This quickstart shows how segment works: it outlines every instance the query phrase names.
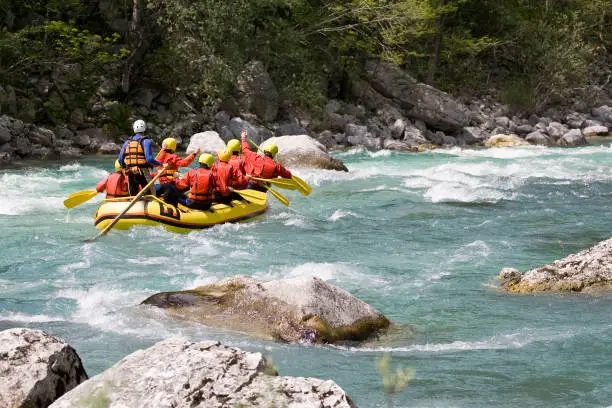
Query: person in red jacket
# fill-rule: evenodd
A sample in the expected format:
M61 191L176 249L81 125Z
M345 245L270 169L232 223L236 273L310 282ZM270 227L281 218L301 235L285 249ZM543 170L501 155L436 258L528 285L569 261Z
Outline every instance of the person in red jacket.
M107 193L106 198L125 197L129 195L128 190L128 184L127 179L124 174L118 160L115 160L115 168L116 172L111 174L104 179L99 182L96 186L96 190L100 193L106 191Z
M156 158L156 160L163 164L167 164L166 171L159 179L159 186L157 189L157 196L161 196L167 204L177 206L179 197L179 191L176 186L176 182L178 175L178 171L180 167L189 167L200 150L199 148L193 153L182 160L175 152L177 145L177 141L173 138L165 138L162 143L162 148ZM161 166L156 166L156 172L162 171L163 167ZM156 173L150 174L154 177Z
M226 204L230 204L233 198L232 191L233 193L233 182L232 178L233 174L232 167L228 162L232 155L226 147L218 152L218 160L212 167L212 171L216 186L215 195L215 201Z
M291 172L281 165L273 160L278 152L278 146L274 144L268 144L263 149L264 153L263 157L252 151L247 141L247 130L241 131L241 143L245 161L245 169L248 177L249 175L254 177L270 179L279 177L284 178L292 178ZM249 180L249 187L261 191L265 191L265 188L259 184L254 180Z
M212 204L214 190L216 185L211 169L214 162L214 157L207 153L203 153L199 158L200 167L196 169L190 169L181 179L177 181L176 185L179 190L184 190L189 188L187 199L185 203L187 207L204 211L209 209Z
M232 154L229 163L232 167L232 187L236 189L246 189L248 185L248 180L246 177L246 172L244 166L244 159L241 153L241 144L239 140L235 139L231 139L227 144L227 148L229 149Z

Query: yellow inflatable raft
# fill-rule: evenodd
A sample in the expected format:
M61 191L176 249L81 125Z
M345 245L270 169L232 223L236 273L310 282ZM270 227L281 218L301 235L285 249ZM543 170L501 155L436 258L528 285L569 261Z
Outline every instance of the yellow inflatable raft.
M264 213L268 209L267 200L262 204L256 204L245 201L232 200L231 205L219 204L213 205L210 210L202 211L190 209L179 204L178 208L167 204L163 201L153 196L145 196L135 203L121 219L117 222L113 228L122 229L128 229L133 226L138 225L156 226L161 225L169 231L180 233L185 233L197 229L209 228L215 225L230 222L239 222L254 218ZM117 198L104 200L98 208L94 217L95 226L100 229L104 228L127 207L132 198Z

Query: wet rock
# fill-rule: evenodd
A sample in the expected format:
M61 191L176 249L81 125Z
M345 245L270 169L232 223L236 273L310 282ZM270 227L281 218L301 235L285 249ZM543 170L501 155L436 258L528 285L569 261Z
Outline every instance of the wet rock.
M265 141L261 146L263 148L267 145L273 143L278 146L279 151L275 159L289 169L295 168L316 168L334 170L349 171L340 159L335 158L328 153L326 147L315 139L307 135L295 135L291 136L273 137Z
M502 134L492 135L486 142L485 145L488 147L508 147L529 145L529 143L516 135L512 134L508 135Z
M517 126L516 131L517 134L522 135L526 135L534 131L534 129L531 125L527 124L524 124Z
M71 408L83 405L83 401L88 401L90 406L103 406L107 408L142 407L163 407L184 408L205 407L209 408L250 407L292 407L357 408L353 402L339 386L332 381L313 378L280 377L269 361L259 353L246 352L239 349L225 346L215 341L190 342L184 339L173 338L158 343L145 350L140 350L126 357L109 369L87 381L54 403L51 408Z
M586 140L582 133L579 129L573 129L563 135L557 142L560 146L578 146L586 144Z
M237 276L221 280L214 284L199 287L188 291L161 293L149 297L142 303L164 307L173 316L202 323L206 325L244 332L260 337L276 339L292 343L312 340L312 332L316 343L334 343L346 341L362 341L374 335L379 331L389 326L390 321L372 307L339 288L332 286L317 278L312 277L271 281L262 281L246 276ZM303 336L309 332L307 339Z
M612 287L612 238L599 243L593 247L567 257L528 271L522 274L514 268L503 268L499 277L503 288L511 292L524 293L554 291L579 292L591 292L610 291Z
M546 131L550 137L554 140L558 140L559 139L565 134L568 132L568 128L564 125L558 122L552 122L546 127Z
M15 408L46 407L62 395L87 379L87 375L75 350L64 342L41 331L22 328L15 328L0 332L0 371L2 380L0 382L0 406Z
M220 137L218 133L214 131L207 131L198 133L191 136L189 144L186 151L189 154L193 152L199 147L202 153L209 153L215 155L219 152L218 151L224 148L226 144Z
M430 144L429 140L427 139L419 129L411 125L405 127L404 133L403 142L408 144L410 146L417 146L421 145Z

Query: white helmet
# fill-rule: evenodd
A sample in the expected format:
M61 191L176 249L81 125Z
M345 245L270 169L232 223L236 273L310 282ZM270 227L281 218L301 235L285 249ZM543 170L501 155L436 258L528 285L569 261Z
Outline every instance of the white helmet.
M145 131L146 131L146 124L144 120L138 119L140 120L136 120L133 124L133 129L134 133L141 133Z

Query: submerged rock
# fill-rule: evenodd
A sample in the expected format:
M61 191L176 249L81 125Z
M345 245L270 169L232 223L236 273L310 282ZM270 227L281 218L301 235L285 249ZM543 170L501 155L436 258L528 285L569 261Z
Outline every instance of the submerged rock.
M609 239L579 253L570 255L565 258L523 273L513 268L503 268L499 275L502 287L511 292L523 293L551 291L584 292L591 292L612 289L612 239Z
M267 145L273 143L278 146L279 152L275 158L278 162L291 169L296 167L315 168L334 170L349 171L340 159L335 158L328 153L326 147L315 139L307 135L294 135L290 136L273 137L265 141L261 146L263 148Z
M160 342L146 350L139 350L126 357L109 369L87 381L54 403L51 408L69 408L80 406L115 408L132 407L168 407L181 408L204 407L210 408L225 407L291 407L356 408L355 404L335 382L311 378L280 377L270 363L259 353L252 353L225 346L215 341L191 342L175 338Z
M203 286L187 291L158 293L148 298L142 303L167 309L170 315L202 323L206 325L244 332L260 337L276 339L287 342L329 343L364 340L390 325L390 321L371 306L354 297L344 290L328 284L318 278L313 277L270 281L262 281L246 276L238 276L221 280L214 284Z
M15 328L0 332L0 407L22 408L39 407L47 407L58 398L84 381L88 378L77 353L72 347L60 340L41 331L22 328Z

